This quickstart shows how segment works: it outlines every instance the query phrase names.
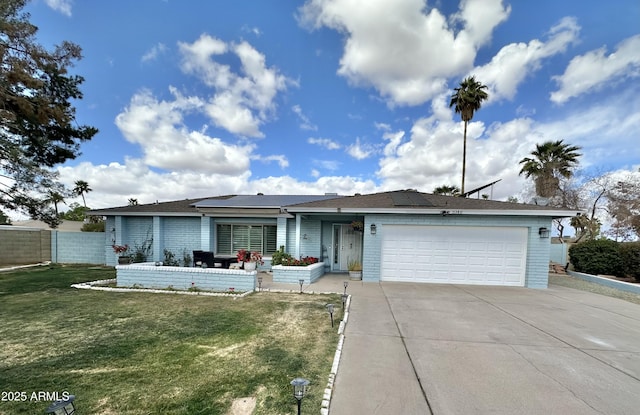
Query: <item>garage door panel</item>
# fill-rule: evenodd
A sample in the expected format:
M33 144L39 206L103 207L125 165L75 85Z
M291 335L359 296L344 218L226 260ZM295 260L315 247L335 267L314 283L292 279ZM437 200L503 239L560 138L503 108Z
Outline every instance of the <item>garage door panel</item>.
M523 286L526 263L527 239L527 228L517 227L492 228L488 227L383 225L384 229L382 245L381 268L381 280L386 281L403 281L503 285L514 285Z

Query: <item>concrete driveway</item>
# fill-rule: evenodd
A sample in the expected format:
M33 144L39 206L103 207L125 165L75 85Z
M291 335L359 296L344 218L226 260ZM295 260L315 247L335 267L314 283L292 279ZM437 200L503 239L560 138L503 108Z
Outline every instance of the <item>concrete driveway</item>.
M347 290L353 296L339 371L335 383L330 409L330 415L391 414L640 414L640 306L613 298L557 286L544 290L518 288L397 283L352 283Z

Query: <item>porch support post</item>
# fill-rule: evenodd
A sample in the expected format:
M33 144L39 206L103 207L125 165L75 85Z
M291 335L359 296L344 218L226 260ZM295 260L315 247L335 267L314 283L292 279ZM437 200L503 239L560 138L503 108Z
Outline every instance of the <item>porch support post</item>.
M115 221L114 219L115 225L115 237L114 244L117 245L122 245L124 244L125 234L123 226L123 217L121 216L115 216Z
M211 244L212 236L211 228L212 226L212 221L210 217L206 216L201 216L201 234L200 249L204 251L213 251Z
M288 224L287 216L282 215L277 217L277 243L275 248L280 249L281 245L285 247L285 252L288 252L287 239L287 222Z
M164 243L164 236L163 221L160 216L153 216L153 251L152 253L153 257L152 259L154 262L163 259Z
M299 259L300 255L301 232L301 225L302 215L298 214L296 214L296 233L295 250L294 257Z

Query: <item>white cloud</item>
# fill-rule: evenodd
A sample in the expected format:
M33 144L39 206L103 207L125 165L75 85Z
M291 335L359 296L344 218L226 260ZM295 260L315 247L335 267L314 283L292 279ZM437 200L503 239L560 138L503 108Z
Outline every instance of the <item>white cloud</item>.
M374 154L375 150L373 146L367 143L362 143L359 137L356 138L356 142L347 147L346 151L350 156L359 160L362 160L370 157Z
M242 31L248 33L250 33L256 36L256 37L260 37L262 35L262 31L257 27L251 27L247 25L243 25L242 27Z
M387 131L382 137L390 142L386 145L383 152L385 156L390 156L396 153L398 147L401 143L405 135L404 131L393 132Z
M452 20L461 22L465 28L460 35L468 36L476 47L482 46L491 40L493 29L509 17L511 9L510 5L503 6L501 1L493 0L488 1L478 0L462 0L460 4L460 11L452 17Z
M636 35L623 40L611 54L607 55L604 47L573 58L563 74L552 78L559 84L559 89L550 94L551 101L561 104L570 99L601 88L608 84L615 82L621 82L629 78L637 78L640 74L640 35Z
M370 193L380 190L373 181L369 180L364 181L358 178L347 176L328 176L320 177L314 182L303 182L289 176L282 176L280 177L270 177L254 181L250 184L251 193L255 193L260 192L272 194L322 194L330 192L337 193L343 195L351 195L355 193Z
M300 121L300 127L302 130L317 131L318 127L312 123L311 122L309 118L303 113L301 108L299 105L295 105L292 107L292 111L296 114Z
M373 86L392 105L418 105L439 94L445 89L447 78L464 73L472 68L478 47L488 42L495 27L507 18L510 8L504 6L500 0L473 0L463 1L458 12L451 17L454 27L459 22L463 27L458 31L447 22L447 18L436 7L426 11L425 0L371 0L364 8L358 0L309 0L299 9L298 20L304 26L311 29L326 27L342 32L346 39L338 73L356 86Z
M333 140L325 138L315 138L311 137L307 139L308 143L321 146L329 150L333 150L340 149L341 145L337 142Z
M59 168L61 181L72 188L75 180L81 179L88 182L93 191L86 195L87 203L92 209L127 205L129 198L136 198L141 203L151 203L157 200L165 201L230 194L246 193L246 188L250 175L249 171L236 175L205 174L196 172L178 171L169 173L152 171L142 159L127 158L124 164L114 162L107 164L95 165L85 162L75 166L64 166ZM76 199L77 202L82 203L82 199ZM69 198L68 203L74 201Z
M517 91L518 86L524 81L527 76L539 69L544 59L566 51L567 47L577 41L580 29L574 18L564 18L561 22L553 27L549 33L549 38L545 41L535 39L527 43L514 43L504 46L492 59L488 64L476 68L471 71L479 81L488 86L490 98L488 102L493 102L503 99L513 99Z
M284 169L288 167L289 166L289 162L286 156L284 155L259 156L257 154L256 156L252 156L251 159L261 161L267 163L274 161L276 161L280 167L280 168Z
M584 155L581 160L581 167L589 168L612 167L611 162L628 166L640 160L640 148L638 141L637 133L640 129L640 113L635 109L640 108L640 85L634 85L604 101L591 102L572 113L559 119L542 124L538 129L549 139L563 139L571 144L581 146Z
M277 68L266 66L265 57L246 41L228 44L207 34L203 34L193 44L178 42L182 58L182 69L185 73L197 75L207 86L212 87L214 91L205 108L206 113L216 125L225 129L232 133L247 137L262 137L265 135L259 130L261 125L271 119L277 108L275 101L277 94L286 90L288 84L296 84L281 74ZM232 52L240 61L239 72L234 72L231 66L214 61L215 56Z
M148 62L154 60L160 55L166 52L167 51L167 47L163 43L159 43L155 45L141 57L141 61L144 62Z
M63 14L71 18L72 12L72 0L45 0L45 2L50 8Z
M315 160L314 159L313 164L318 166L326 170L335 171L339 169L340 167L340 162L333 160Z
M249 167L248 155L253 151L254 146L249 144L243 146L227 144L218 138L207 136L204 132L191 130L183 123L183 114L201 110L204 104L200 98L183 96L174 88L169 88L174 97L174 101L159 101L148 91L142 91L133 96L129 106L116 117L116 124L128 141L140 145L144 154L144 160L148 165L172 171L180 170L213 174L241 174L247 171Z

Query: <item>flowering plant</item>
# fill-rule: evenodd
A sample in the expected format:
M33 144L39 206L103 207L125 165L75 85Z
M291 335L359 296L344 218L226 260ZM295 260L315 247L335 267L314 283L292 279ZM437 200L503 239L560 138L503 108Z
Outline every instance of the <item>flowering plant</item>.
M303 257L299 259L295 259L290 256L282 258L281 265L286 266L308 266L319 262L319 258L309 256Z
M256 251L250 251L243 249L242 249L237 252L237 260L240 262L254 262L258 263L263 266L264 262L262 259L262 255L260 252Z
M112 248L116 254L121 255L121 254L125 254L129 251L129 247L127 244L123 245L114 245L116 244L112 245Z
M362 232L364 229L364 225L362 221L353 221L351 224L352 231L353 230Z

